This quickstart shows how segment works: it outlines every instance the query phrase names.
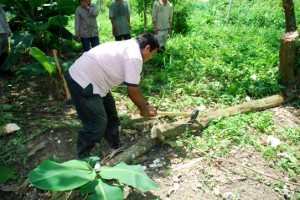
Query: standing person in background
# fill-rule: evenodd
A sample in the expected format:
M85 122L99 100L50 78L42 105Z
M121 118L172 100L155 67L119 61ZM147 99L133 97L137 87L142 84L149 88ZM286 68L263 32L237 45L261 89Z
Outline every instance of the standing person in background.
M6 59L8 55L9 47L9 39L8 39L12 34L11 30L7 21L6 14L2 7L1 3L0 6L0 74L6 74L10 72L6 71L3 68L2 70L2 66Z
M154 32L158 40L160 45L160 49L164 51L167 41L168 35L171 34L171 30L173 17L173 5L167 0L156 0L154 3L152 13L152 19L154 27Z
M79 0L80 4L81 5L77 7L75 14L75 34L77 41L82 43L83 49L84 51L88 51L91 47L94 47L100 44L99 36L99 32L96 17L98 16L99 12L98 8L93 4L91 4L91 0Z
M129 9L127 3L123 0L115 0L110 4L109 11L109 17L111 21L112 25L112 32L114 36L116 41L120 41L124 39L124 40L131 39L131 33L130 18L130 14Z

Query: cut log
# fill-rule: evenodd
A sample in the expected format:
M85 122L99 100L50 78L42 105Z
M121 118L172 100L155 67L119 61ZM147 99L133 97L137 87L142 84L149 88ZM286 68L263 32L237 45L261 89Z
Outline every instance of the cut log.
M121 162L132 163L132 161L144 154L146 153L157 145L159 144L159 140L156 139L146 138L142 140L141 140L132 146L122 152L123 153L118 154L110 160L104 164L109 165L115 165Z
M158 125L152 128L151 133L151 138L146 138L142 140L133 146L127 149L113 158L107 162L110 165L114 165L122 161L128 163L130 163L133 159L138 157L144 154L150 150L159 143L160 140L164 140L178 136L183 133L186 129L190 130L194 130L201 131L206 128L211 120L215 120L224 117L231 116L239 114L246 114L252 112L260 111L279 106L286 102L290 100L290 96L288 100L284 95L274 95L269 97L257 100L250 101L245 103L224 109L222 109L207 113L204 113L196 118L196 120L192 123L182 120L175 123L168 124L162 125Z
M207 127L207 126L211 120L216 120L223 117L232 116L238 114L244 114L263 110L279 106L285 102L285 97L281 95L276 95L265 98L251 101L240 104L235 106L206 113L198 116L196 120L192 123L188 123L185 121L179 121L175 123L171 124L165 124L156 126L152 128L151 134L151 138L159 138L160 140L164 140L170 138L175 137L182 133L186 130L196 130L200 131Z

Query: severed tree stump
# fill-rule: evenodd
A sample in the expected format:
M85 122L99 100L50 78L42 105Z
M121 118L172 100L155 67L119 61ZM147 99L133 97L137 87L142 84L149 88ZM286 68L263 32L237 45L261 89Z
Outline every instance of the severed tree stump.
M192 123L185 120L181 120L177 122L169 124L158 125L152 128L150 138L146 138L140 141L109 160L106 164L110 165L114 165L122 161L128 163L129 163L134 159L144 154L150 150L157 145L161 141L178 136L186 130L194 130L201 131L206 128L211 120L215 120L223 117L234 116L232 115L243 114L264 110L271 108L276 107L290 100L282 95L274 95L263 99L255 100L251 101L234 106L224 109L222 109L207 113L204 113L197 117L195 121Z
M281 76L281 84L287 86L295 83L297 78L297 75L295 67L296 53L296 42L299 38L298 39L299 35L297 31L293 32L289 32L284 35L281 40L281 43L279 55L280 57L279 72Z

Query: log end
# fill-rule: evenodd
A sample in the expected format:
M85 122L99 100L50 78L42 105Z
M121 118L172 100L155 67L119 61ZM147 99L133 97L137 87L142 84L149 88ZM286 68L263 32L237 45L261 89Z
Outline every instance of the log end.
M152 126L151 132L151 136L150 134L151 139L153 139L157 137L157 129L155 125L153 128Z

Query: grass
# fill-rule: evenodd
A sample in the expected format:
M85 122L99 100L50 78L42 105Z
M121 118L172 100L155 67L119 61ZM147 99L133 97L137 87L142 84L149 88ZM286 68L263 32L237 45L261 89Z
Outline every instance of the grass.
M208 108L217 108L235 105L250 99L256 99L275 94L281 93L282 87L279 83L279 76L278 72L280 40L285 30L284 12L281 4L275 1L251 1L241 0L233 2L229 15L229 6L228 1L211 1L207 2L197 1L190 5L187 23L189 32L183 35L176 33L168 40L167 53L157 56L152 60L145 64L141 87L148 99L161 110L171 110L175 111L188 110L204 105ZM215 151L220 156L227 156L231 149L252 146L257 150L262 152L266 160L276 160L276 166L284 170L292 169L299 175L299 167L294 166L291 161L279 159L277 154L288 149L290 154L299 160L299 154L295 148L298 144L299 129L291 127L280 130L274 124L274 120L270 112L259 112L246 115L238 115L211 122L210 126L204 130L201 137L186 134L178 138L176 145L180 146L187 143L190 148L197 146L204 151ZM110 22L105 14L101 14L99 18L100 36L102 42L113 40L110 30ZM276 149L269 146L265 146L261 140L261 135L267 136L272 134L291 146L282 145L281 149ZM140 16L132 14L133 30L143 30ZM114 90L117 99L123 99L126 94L124 88L122 87ZM297 6L298 2L294 2L296 11L299 17L300 10ZM135 105L130 104L129 108L133 110ZM140 34L133 31L133 36Z
M184 34L174 33L167 43L167 52L157 56L145 64L140 85L143 92L150 102L161 110L174 111L190 111L194 108L202 105L211 110L238 104L250 99L257 99L282 92L282 87L279 83L279 76L278 71L280 40L285 30L283 7L279 2L270 0L263 1L253 0L255 1L244 0L234 1L228 19L228 12L229 8L228 1L210 0L212 1L194 1L189 8L189 16L187 20L188 32ZM300 175L300 168L298 164L300 157L298 148L300 144L300 127L289 127L283 128L276 126L274 118L269 111L234 116L212 121L209 126L202 133L200 137L187 132L176 139L175 147L179 148L183 146L188 147L191 151L196 148L209 153L215 153L216 156L225 157L229 155L231 150L247 148L252 148L262 153L265 159L273 167L279 170L287 172L294 179ZM98 19L101 43L114 40L111 31L111 25L107 11L99 15ZM127 99L125 87L121 86L113 90L116 100L127 105L128 109L133 111L136 107ZM132 36L134 37L143 32L143 19L132 10ZM265 138L270 135L279 138L283 143L276 148L266 145ZM6 113L7 119L0 118L1 125L15 120L13 116ZM300 2L295 0L296 18L300 20ZM80 54L80 44L72 43L76 56ZM21 132L18 139L9 141L9 145L15 145L23 139ZM74 20L71 16L68 29L74 33ZM10 160L8 164L16 162L16 160ZM0 110L6 109L0 105ZM148 22L150 28L151 21ZM20 81L24 77L19 77ZM26 159L22 158L25 163ZM9 98L9 94L5 95Z

